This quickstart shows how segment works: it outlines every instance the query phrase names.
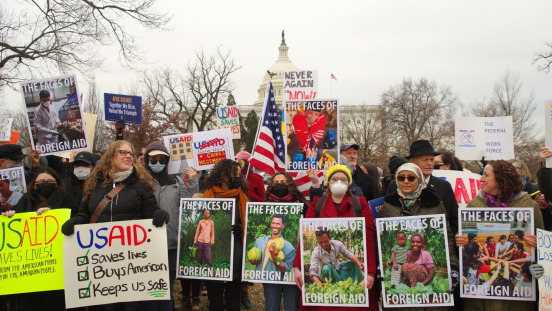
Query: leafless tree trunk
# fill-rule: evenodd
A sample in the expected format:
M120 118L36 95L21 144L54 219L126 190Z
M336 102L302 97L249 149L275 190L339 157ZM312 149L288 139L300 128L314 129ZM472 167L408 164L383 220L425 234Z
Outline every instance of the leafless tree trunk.
M19 109L14 113L9 115L14 115L14 122L12 130L20 132L18 143L22 148L27 148L31 146L30 138L29 133L29 129L27 121L26 110Z
M97 119L94 133L93 150L101 150L107 148L112 141L107 137L109 136L107 130L105 129L113 126L104 120L104 108L102 96L96 82L94 76L90 81L86 100L84 102L84 112L93 114L97 115Z
M387 137L384 130L385 124L385 114L383 109L378 105L364 105L347 106L340 109L340 139L341 143L354 143L359 145L359 163L367 161L379 156L386 154L387 148Z

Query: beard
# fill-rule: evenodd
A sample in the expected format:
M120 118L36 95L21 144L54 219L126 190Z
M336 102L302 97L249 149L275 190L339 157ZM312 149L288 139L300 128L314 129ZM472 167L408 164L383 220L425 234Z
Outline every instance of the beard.
M272 234L277 235L279 235L281 233L281 229L272 229L271 227Z

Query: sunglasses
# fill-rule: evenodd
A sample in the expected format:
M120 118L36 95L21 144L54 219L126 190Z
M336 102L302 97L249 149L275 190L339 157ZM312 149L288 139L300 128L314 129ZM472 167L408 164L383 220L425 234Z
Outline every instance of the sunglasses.
M149 161L152 165L156 165L158 162L162 165L166 164L166 160L165 159L157 160L150 159Z
M404 182L406 178L409 182L413 182L418 178L415 176L404 176L400 175L402 176L397 176L397 180L400 182Z

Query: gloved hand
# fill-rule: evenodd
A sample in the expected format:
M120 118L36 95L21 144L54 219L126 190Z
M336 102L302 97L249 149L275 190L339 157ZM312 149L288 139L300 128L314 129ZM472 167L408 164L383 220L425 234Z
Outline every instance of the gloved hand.
M153 217L152 224L157 227L162 227L164 223L168 223L170 219L170 217L169 213L164 210L159 208L159 209L154 212Z
M454 292L459 283L459 276L458 267L454 266L451 266L451 270L450 274L451 278L451 287L450 292Z
M85 223L81 217L73 217L65 222L62 226L61 230L63 234L68 236L73 234L74 232L74 226L77 225Z
M483 167L485 167L488 163L488 161L486 161L484 156L483 156L480 162L482 163Z
M231 226L231 229L235 237L241 238L242 236L243 231L242 226L241 224L235 224Z
M124 120L120 120L116 122L115 126L116 130L118 133L122 133L124 131L125 127L125 122Z
M540 264L536 264L534 263L529 266L529 268L531 273L534 278L537 279L541 278L544 274L544 267Z

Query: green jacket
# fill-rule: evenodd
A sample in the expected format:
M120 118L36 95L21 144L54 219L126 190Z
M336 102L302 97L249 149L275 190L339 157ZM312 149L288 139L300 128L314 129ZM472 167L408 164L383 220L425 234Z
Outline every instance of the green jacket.
M533 310L535 302L531 301L500 300L498 299L484 299L464 298L464 311L504 311ZM544 229L543 219L541 213L539 205L525 192L521 192L515 195L513 202L508 206L512 208L517 207L534 208L534 222L535 228ZM468 208L486 208L483 192L481 189L477 196L470 201L467 205Z

